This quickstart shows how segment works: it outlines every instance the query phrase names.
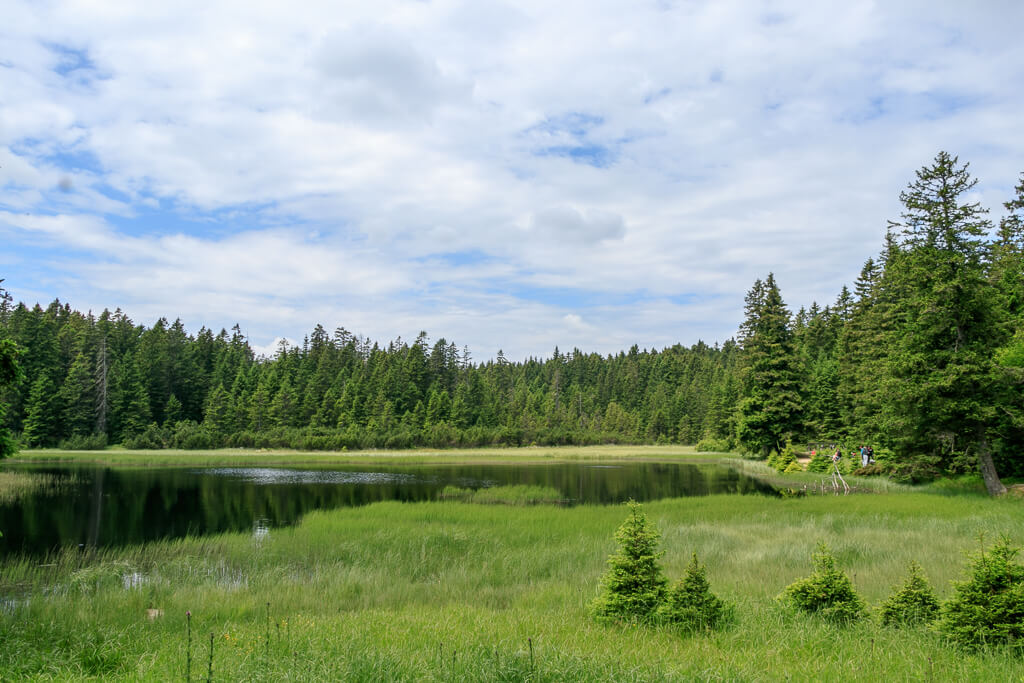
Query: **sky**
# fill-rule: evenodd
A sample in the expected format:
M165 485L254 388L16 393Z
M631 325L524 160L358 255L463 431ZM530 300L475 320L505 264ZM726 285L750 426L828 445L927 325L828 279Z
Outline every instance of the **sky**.
M383 342L420 333L470 348L474 359L548 357L555 347L602 353L727 340L736 334L750 285L773 271L789 308L830 303L881 248L888 220L900 218L899 193L941 149L957 155L980 181L973 195L997 221L1024 168L1024 2L1007 1L846 2L685 0L491 2L482 0L338 2L150 2L5 0L0 32L0 277L16 301L47 304L56 297L81 311L120 308L139 325L179 317L190 332L240 326L258 352L272 353L281 338L298 343L319 323Z

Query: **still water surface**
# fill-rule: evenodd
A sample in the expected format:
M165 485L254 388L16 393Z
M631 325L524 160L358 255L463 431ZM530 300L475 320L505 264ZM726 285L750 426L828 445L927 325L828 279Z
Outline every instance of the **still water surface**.
M232 531L251 530L259 535L272 527L297 523L307 511L362 505L384 500L433 501L447 484L468 488L521 484L547 486L560 490L569 504L605 504L717 493L774 494L772 487L723 466L672 463L622 462L602 464L590 463L429 465L397 467L346 466L342 469L239 468L163 468L43 467L30 470L54 475L54 483L10 504L0 505L0 554L18 553L41 554L64 546L103 547L145 542L150 540Z

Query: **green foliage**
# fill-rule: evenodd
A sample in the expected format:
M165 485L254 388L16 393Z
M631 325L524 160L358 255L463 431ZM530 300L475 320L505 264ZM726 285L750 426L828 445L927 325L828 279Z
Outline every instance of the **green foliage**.
M880 621L885 625L929 623L938 615L939 603L931 586L917 562L911 562L906 580L879 608Z
M744 352L744 364L742 372L742 395L738 407L739 414L738 435L740 442L747 448L765 458L771 449L778 449L800 429L803 409L800 393L799 364L789 310L785 305L771 272L765 281L757 280L746 297L745 320L741 326L740 334Z
M168 447L168 437L167 430L162 428L155 423L151 423L144 431L124 439L123 444L126 448L133 449L160 449Z
M56 442L56 436L58 432L57 419L59 415L58 398L51 378L46 374L41 374L33 384L27 405L27 413L24 423L24 430L21 438L27 446L44 446L51 445Z
M728 452L731 450L730 443L725 439L719 439L711 437L705 437L696 443L695 450L698 452Z
M686 631L711 630L719 627L726 621L731 611L728 605L710 591L710 585L706 576L706 568L698 562L695 551L684 576L670 588L663 603L658 607L656 615L659 622L674 624Z
M824 543L819 543L816 551L812 557L814 570L812 574L789 585L779 597L784 603L799 611L819 615L831 621L843 623L854 621L864 616L865 606L849 578L836 565L835 557Z
M443 500L455 500L463 502L481 504L522 505L555 504L563 502L564 498L560 491L551 487L528 485L515 485L488 487L475 490L448 485L439 493L439 498Z
M1004 536L988 550L984 549L972 556L969 576L965 581L954 582L954 594L942 607L937 629L954 642L967 647L979 647L989 645L1008 645L1017 649L1024 647L1024 567L1015 561L1020 549L1012 546Z
M102 434L74 435L60 441L58 447L63 450L104 450L107 446L107 435Z
M807 472L822 473L830 472L832 463L830 454L824 451L816 451L808 464L807 468Z
M787 443L780 452L773 457L769 457L768 464L778 472L783 473L788 472L803 471L802 467L797 460L796 451L791 443Z
M650 619L665 596L667 582L658 559L665 553L658 551L659 532L653 524L648 521L639 504L631 500L629 504L630 515L616 532L615 537L620 546L619 551L608 558L608 569L602 580L602 592L591 605L598 619L611 620L644 621Z
M19 359L21 351L13 340L0 337L0 460L17 452L17 442L13 437L7 423L7 417L8 407L3 400L6 387L22 381L23 373ZM0 287L0 301L2 301L5 294L4 290Z

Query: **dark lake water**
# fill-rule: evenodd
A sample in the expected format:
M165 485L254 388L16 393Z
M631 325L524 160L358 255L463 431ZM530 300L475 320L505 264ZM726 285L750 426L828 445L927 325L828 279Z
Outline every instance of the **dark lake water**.
M0 556L12 553L42 554L64 546L104 547L227 531L259 530L296 523L307 511L364 505L379 501L433 501L447 484L468 488L521 484L547 486L559 490L570 504L606 504L718 493L774 494L772 487L723 466L651 462L577 463L558 464L377 466L327 469L255 468L163 468L43 467L24 470L52 475L52 483L13 503L0 505Z

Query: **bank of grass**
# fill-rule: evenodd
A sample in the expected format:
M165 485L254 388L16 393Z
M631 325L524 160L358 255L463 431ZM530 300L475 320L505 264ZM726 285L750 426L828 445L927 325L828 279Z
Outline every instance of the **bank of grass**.
M125 466L204 466L333 465L378 463L425 464L520 462L524 463L556 460L614 460L619 459L667 461L679 460L717 461L728 455L721 453L699 453L691 446L632 446L611 445L605 446L448 449L373 450L324 452L316 451L230 449L202 450L131 450L115 448L93 451L46 449L25 449L6 462L10 464L95 464Z
M0 504L9 504L42 488L51 488L55 486L66 485L70 483L66 478L62 478L49 474L33 472L25 472L14 470L8 471L0 470Z
M439 494L440 500L446 500L480 504L523 505L554 504L560 504L568 502L559 490L551 487L530 485L519 485L499 486L476 489L469 489L448 485Z
M233 534L162 542L86 555L70 551L39 564L21 558L0 559L0 679L31 677L69 679L92 677L161 680L185 677L187 609L193 614L192 677L206 678L210 633L214 634L214 678L220 680L781 680L1016 680L1024 676L1022 659L998 650L971 654L949 646L926 628L894 630L869 622L845 628L783 611L774 600L787 584L810 572L810 557L818 540L827 543L868 602L876 606L902 578L909 562L917 559L942 598L964 567L963 551L979 547L978 533L1024 541L1024 518L1019 501L900 492L892 495L830 496L783 499L755 496L713 496L646 503L644 510L662 532L667 575L680 577L694 550L706 566L713 591L737 605L737 624L721 633L683 637L669 630L597 624L587 612L614 547L613 533L626 516L625 506L485 506L451 502L405 504L394 502L309 514L298 526L272 530L267 537ZM163 610L151 621L146 609Z

